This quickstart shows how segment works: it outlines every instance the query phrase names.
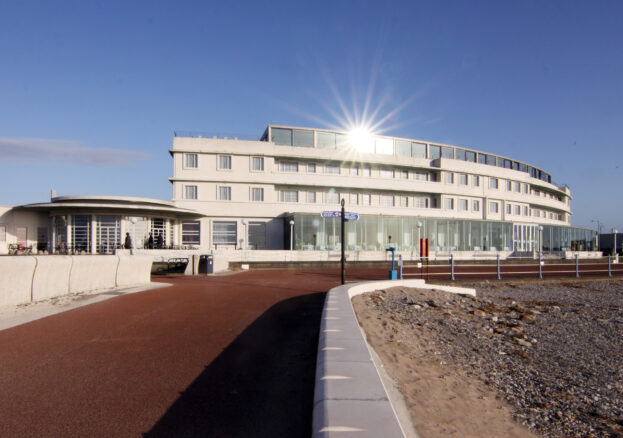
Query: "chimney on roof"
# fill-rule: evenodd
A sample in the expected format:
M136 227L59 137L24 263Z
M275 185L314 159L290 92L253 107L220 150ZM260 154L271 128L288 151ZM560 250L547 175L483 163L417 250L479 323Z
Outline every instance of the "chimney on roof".
M51 200L57 196L57 193L55 189L53 188L52 187L50 194L50 196Z

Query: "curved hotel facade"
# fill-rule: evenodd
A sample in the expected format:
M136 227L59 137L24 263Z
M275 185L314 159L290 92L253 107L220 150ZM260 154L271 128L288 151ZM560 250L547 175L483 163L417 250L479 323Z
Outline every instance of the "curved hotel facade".
M359 214L359 220L347 222L345 240L347 250L380 251L391 245L402 251L417 251L419 238L428 238L430 251L534 252L542 248L546 252L595 250L595 231L570 226L572 196L568 187L554 184L550 173L522 161L471 149L425 141L374 135L353 136L345 132L270 125L258 141L222 138L209 138L196 134L175 134L170 152L173 158L173 203L178 207L199 212L205 217L181 222L181 244L194 244L204 248L280 249L312 250L335 250L340 246L340 219L321 217L322 211L339 211L341 198L345 200L346 210Z

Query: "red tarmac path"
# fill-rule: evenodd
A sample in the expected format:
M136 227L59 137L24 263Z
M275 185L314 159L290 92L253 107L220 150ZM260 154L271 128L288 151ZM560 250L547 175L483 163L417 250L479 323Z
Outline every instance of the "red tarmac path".
M0 332L0 436L61 436L65 437L182 436L310 436L315 364L320 316L326 291L339 284L339 271L288 271L266 270L211 277L157 277L157 281L172 283L172 287L119 296L12 328Z

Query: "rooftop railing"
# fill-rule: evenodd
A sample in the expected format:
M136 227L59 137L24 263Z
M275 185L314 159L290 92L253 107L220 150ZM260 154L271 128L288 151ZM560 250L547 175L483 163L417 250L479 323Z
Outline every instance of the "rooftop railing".
M207 132L189 131L185 131L176 130L174 133L174 137L196 138L219 139L235 139L242 140L259 141L261 137L256 134L227 133L225 132Z

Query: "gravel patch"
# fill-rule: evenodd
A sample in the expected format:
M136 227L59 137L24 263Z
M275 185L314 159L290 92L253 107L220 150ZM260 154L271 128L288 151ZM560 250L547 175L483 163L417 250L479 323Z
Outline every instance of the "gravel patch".
M408 354L438 358L440 364L460 370L464 375L476 378L508 402L514 419L537 434L548 437L570 436L623 437L623 280L576 281L572 280L548 280L543 281L488 281L460 284L477 289L477 297L399 287L371 293L354 299L355 305L374 309L383 327L389 323L384 342L399 340L400 346L412 347Z

